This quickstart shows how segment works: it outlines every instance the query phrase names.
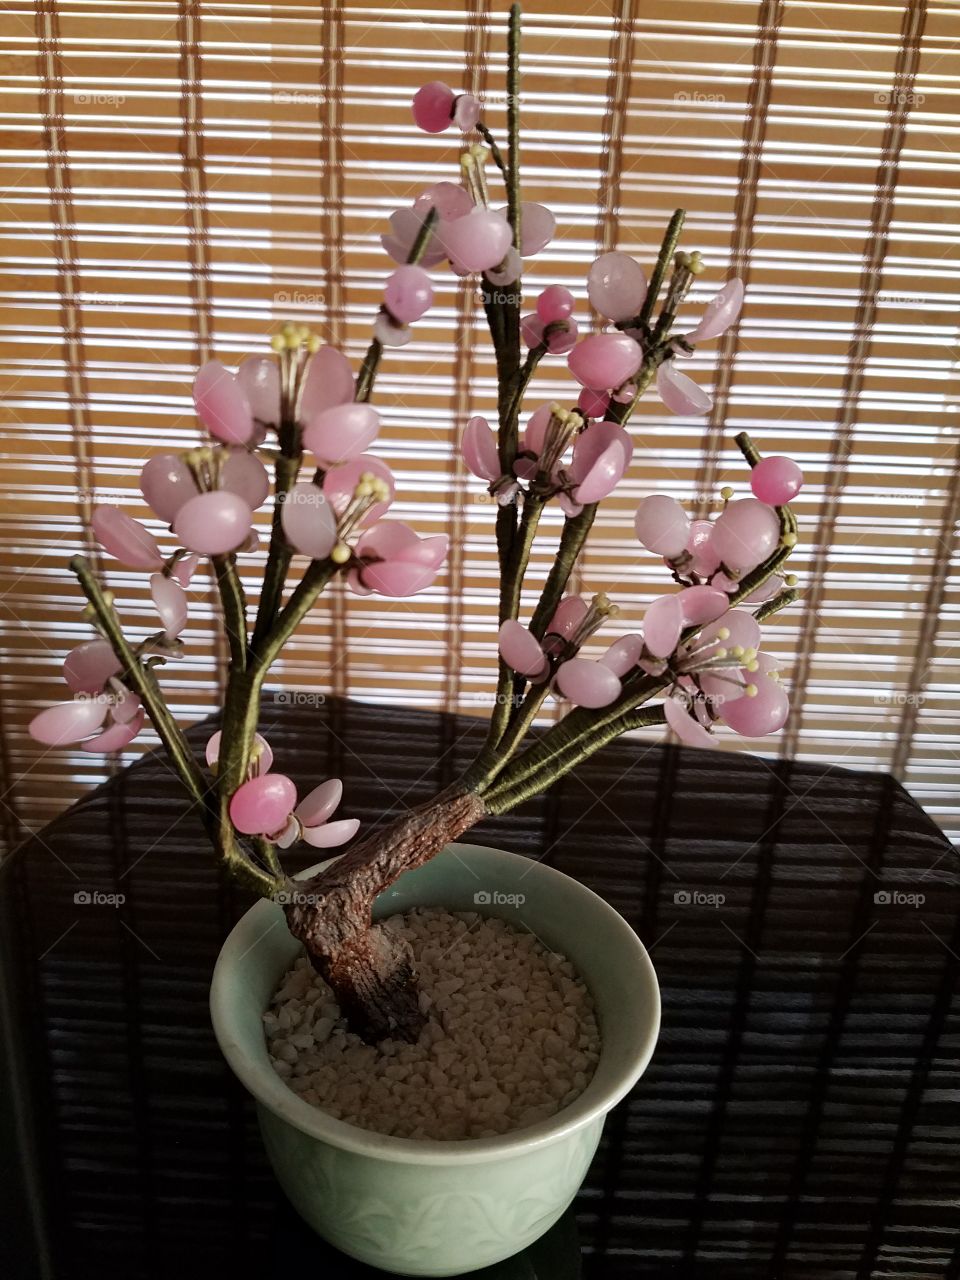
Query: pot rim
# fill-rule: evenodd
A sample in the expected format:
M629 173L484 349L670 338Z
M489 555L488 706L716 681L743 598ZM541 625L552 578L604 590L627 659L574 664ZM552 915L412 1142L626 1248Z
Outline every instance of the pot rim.
M231 1070L259 1104L306 1135L354 1154L393 1162L437 1166L486 1162L541 1149L563 1140L609 1112L630 1091L651 1060L660 1030L661 1004L655 970L644 945L626 920L606 901L573 877L533 859L524 859L531 864L526 874L565 882L566 890L588 901L605 915L605 937L631 955L638 972L638 989L644 988L650 1014L644 1027L634 1035L636 1042L629 1067L621 1070L601 1096L590 1098L592 1080L580 1097L553 1116L524 1128L491 1137L447 1140L402 1138L382 1134L341 1121L299 1097L267 1063L266 1069L253 1058L236 1032L227 989L231 973L256 943L280 921L267 925L267 916L282 909L270 899L260 899L241 917L222 945L211 980L210 1007L215 1036ZM489 868L524 857L495 847L456 843L447 846L444 852L463 850L487 860ZM296 880L315 874L332 859L298 873Z

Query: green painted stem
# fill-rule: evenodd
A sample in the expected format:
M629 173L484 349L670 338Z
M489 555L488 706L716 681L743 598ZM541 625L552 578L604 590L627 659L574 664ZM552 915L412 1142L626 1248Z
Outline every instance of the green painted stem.
M482 796L487 813L502 814L547 789L550 785L615 738L630 730L664 722L663 707L659 706L633 710L597 725L592 733L566 740L556 739L549 752L535 762L503 774L495 787ZM517 767L523 765L527 756L536 752L541 743L516 760Z
M247 657L246 601L236 566L235 556L230 555L211 557L217 581L223 614L223 619L231 657L231 669L242 671L246 668Z
M657 302L666 272L673 258L685 220L685 211L679 208L673 214L662 240L657 260L652 273L643 305L637 318L637 327L647 326Z
M299 429L296 423L282 424L279 431L280 451L275 467L275 491L270 542L251 645L256 648L261 643L272 625L280 607L286 578L292 558L292 552L282 528L283 502L298 477L302 461L302 451L299 446Z

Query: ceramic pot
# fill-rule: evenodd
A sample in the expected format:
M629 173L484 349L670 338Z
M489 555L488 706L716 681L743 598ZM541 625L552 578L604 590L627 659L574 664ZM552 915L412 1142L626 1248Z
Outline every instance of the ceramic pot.
M376 901L377 918L420 906L441 906L499 916L531 930L545 945L566 954L588 986L596 1004L602 1041L601 1056L593 1079L578 1099L549 1119L502 1136L458 1141L415 1140L380 1135L337 1120L295 1095L274 1071L268 1057L261 1018L280 979L300 952L278 904L262 899L244 915L225 941L212 979L211 1006L215 1034L229 1065L254 1098L267 1154L284 1192L306 1222L340 1250L373 1266L411 1276L448 1276L493 1264L525 1248L553 1225L575 1196L595 1153L606 1114L635 1085L652 1056L659 1029L660 1003L656 977L648 955L628 923L602 899L571 878L541 863L502 850L454 843L421 868L404 874Z

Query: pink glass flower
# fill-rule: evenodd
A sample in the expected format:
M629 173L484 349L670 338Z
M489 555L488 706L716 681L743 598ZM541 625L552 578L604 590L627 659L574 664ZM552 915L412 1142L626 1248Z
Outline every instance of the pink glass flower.
M753 495L762 502L771 506L782 506L791 501L799 492L803 484L803 473L800 467L790 458L778 455L773 455L763 459L752 469L750 479Z
M383 521L362 534L354 551L359 558L370 560L348 574L348 584L358 595L374 591L389 597L405 597L415 594L431 585L447 555L449 540L445 534L421 539L413 529L401 522Z
M540 643L527 628L514 619L507 619L501 624L498 635L498 649L501 657L506 665L516 672L534 681L542 680L548 669L548 660Z
M91 528L96 538L107 552L128 568L157 570L163 566L163 557L156 539L144 526L115 506L103 503L94 509L91 520Z
M423 131L434 134L443 132L453 120L454 110L457 95L444 82L434 81L423 85L415 94L412 101L412 107L414 122Z
M589 269L587 282L589 300L599 314L614 322L622 322L637 317L645 299L647 287L643 270L631 256L621 252L613 251L600 256Z
M407 325L420 319L432 305L434 294L432 282L427 272L421 266L406 264L397 268L386 281L384 299L386 307L395 320L402 325Z
M744 285L740 279L734 278L728 282L706 307L703 317L695 328L684 336L690 345L721 336L737 319L741 311L744 297Z
M351 401L324 410L314 416L302 434L305 448L314 454L320 464L326 467L361 455L376 438L380 427L379 413L369 404Z
M495 267L503 260L512 242L512 231L508 222L499 212L482 207L475 207L465 216L442 224L439 235L447 255L454 267L464 273L479 272Z
M337 520L330 503L321 488L312 481L302 481L294 484L283 498L281 510L281 523L286 538L296 551L313 559L325 559L337 542Z
M672 412L679 415L691 415L698 416L709 412L713 403L712 398L705 392L690 378L676 368L673 359L668 359L658 367L656 379L657 391L665 406Z
M169 641L175 640L183 630L188 618L188 605L186 593L180 583L162 573L154 573L150 579L151 598L160 617L165 639Z
M638 507L635 518L635 529L638 540L647 550L671 560L679 558L686 549L690 525L687 514L676 500L668 495L656 494L643 499Z
M241 784L231 798L229 808L230 819L237 830L244 834L268 836L283 830L297 802L297 790L291 779L283 774L268 772L254 777Z
M64 664L64 676L77 695L74 701L57 704L45 709L32 719L28 728L31 736L42 744L54 747L80 742L84 751L104 754L124 749L141 731L145 718L139 697L116 680L115 674L120 668L118 663L110 663L100 641L93 641L73 651Z
M212 360L201 367L194 381L193 396L197 415L210 433L225 444L246 445L251 441L255 427L252 408L246 393L236 377L218 361Z
M296 807L284 831L276 840L280 847L287 847L300 838L313 847L324 848L337 847L345 843L355 835L360 826L359 819L347 819L330 822L329 818L338 807L342 798L343 787L340 779L332 778L314 788Z
M365 476L372 476L384 483L387 495L385 499L372 505L358 521L356 527L363 529L371 527L385 515L395 497L395 481L389 466L374 455L365 455L330 469L323 479L323 494L336 517L341 518L356 495L357 488Z
M568 359L568 367L576 379L583 385L597 391L609 390L629 381L638 370L642 361L642 350L634 339L623 333L601 333L587 336L574 348Z

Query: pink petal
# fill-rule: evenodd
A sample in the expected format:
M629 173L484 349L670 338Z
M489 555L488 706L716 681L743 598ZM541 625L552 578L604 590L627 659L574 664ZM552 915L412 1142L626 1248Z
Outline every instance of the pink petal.
M408 525L399 521L382 521L373 528L364 532L358 541L356 547L357 554L362 556L367 555L388 559L416 546L419 541L417 533Z
M103 639L94 639L78 646L69 653L63 664L63 677L73 693L98 694L110 678L120 673L122 665L115 655L109 642Z
M178 513L174 525L174 533L185 548L206 555L220 555L238 549L246 540L251 530L253 511L238 495L225 491L211 491L198 495L184 504Z
M342 781L337 778L331 778L315 787L298 805L295 810L296 817L306 826L318 826L326 821L336 809L341 802L343 791Z
M322 489L311 481L302 481L293 485L284 498L281 509L281 523L285 536L296 551L316 560L326 558L337 542L337 519L330 502Z
M240 497L252 511L258 509L266 499L270 490L269 478L265 467L258 457L244 449L228 449L221 469L219 487Z
M395 482L390 468L378 458L365 453L360 457L330 469L323 479L323 494L337 515L342 515L354 495L355 490L364 474L370 473L385 483L388 491L387 499L372 505L358 526L363 530L377 523L387 512L395 497Z
M679 595L684 625L699 625L712 622L726 612L729 606L729 601L726 593L706 585L696 585L682 590Z
M724 615L704 629L701 639L705 642L715 642L727 648L738 645L744 648L758 648L761 640L761 630L759 624L750 612L739 607L727 611ZM721 640L718 633L722 630L730 633Z
M689 746L716 749L718 744L714 736L690 716L684 705L677 699L668 697L663 704L667 724L682 742Z
M668 658L675 650L682 630L683 618L679 594L664 595L653 601L646 611L643 622L643 631L646 648L656 657Z
M255 733L251 758L255 766L257 775L269 773L273 760L273 753L267 741L259 733ZM222 732L218 730L209 738L205 751L205 757L208 765L212 770L218 761Z
M417 215L422 217L432 208L436 208L440 219L453 220L469 213L473 206L472 198L462 185L446 181L441 181L425 189L415 200L413 208Z
M287 776L277 773L266 773L243 783L236 791L231 799L229 808L230 818L237 830L245 834L268 834L281 830L285 825L297 802L296 787Z
M493 483L501 475L495 435L484 417L476 416L470 419L463 433L461 449L464 462L471 473L479 478Z
M789 702L786 692L780 683L768 676L757 674L751 679L758 691L754 697L744 696L723 705L721 715L725 723L737 733L751 737L765 736L782 728L789 714Z
M713 400L694 381L675 367L673 360L668 360L661 364L657 372L657 389L661 399L667 408L672 412L679 415L703 415L712 408Z
M567 518L572 518L580 514L583 509L583 503L576 501L567 493L560 491L556 496L559 507Z
M573 349L568 359L568 367L576 379L584 386L597 391L603 391L618 387L629 380L638 371L643 359L642 349L634 339L623 333L600 333L586 337Z
M253 417L266 425L278 426L280 417L280 399L281 385L279 363L275 357L257 356L245 358L240 363L237 374L238 383L246 395Z
M522 675L535 679L543 675L547 668L548 664L540 644L530 631L516 620L508 619L501 624L498 637L498 647L500 655L508 667Z
M713 524L708 520L693 520L690 525L686 548L691 554L693 572L702 577L709 577L719 568L720 558L712 544Z
M607 665L584 658L576 657L562 664L557 671L555 682L561 693L576 705L591 709L605 706L614 701L621 691L621 680Z
M157 541L144 526L115 506L105 504L95 507L91 520L91 527L95 536L107 552L127 567L139 569L160 569L164 563Z
M179 583L161 573L154 573L150 579L150 585L152 600L159 614L166 639L173 640L179 636L186 624L188 615L187 596Z
M213 360L205 364L198 373L194 382L193 395L196 412L206 428L213 436L227 444L246 445L254 432L253 414L246 393L235 377L219 361Z
M159 454L149 459L141 471L140 488L147 503L161 520L171 524L183 503L198 492L192 473L181 457L171 454Z
M126 722L115 722L98 736L81 743L81 750L89 753L106 754L122 750L134 740L142 729L145 721L145 711L140 707L133 718Z
M618 423L604 421L591 424L576 439L570 471L572 477L577 483L574 493L576 503L585 504L597 502L608 496L620 481L631 459L633 448L629 435Z
M495 267L502 261L510 246L512 238L512 229L503 215L491 209L476 207L463 217L442 224L439 234L445 250L453 265L466 273L483 271Z
M172 576L185 588L189 585L199 563L199 557L195 554L190 554L179 558L174 565L172 571Z
M418 593L431 585L436 575L437 569L414 564L384 561L364 566L361 575L362 584L369 591L375 591L388 597L399 598L408 597Z
M630 634L620 638L612 643L604 654L599 658L599 662L608 667L621 679L636 666L642 654L644 643L644 636L637 634Z
M380 425L379 413L367 403L351 402L326 409L313 416L303 433L304 446L321 462L328 465L355 458L362 454L376 438Z
M737 319L741 311L744 297L744 284L738 277L728 282L706 307L703 317L697 326L685 336L687 341L692 344L721 336Z
M586 601L579 595L568 595L560 601L547 627L547 634L556 634L568 640L581 624L586 616L589 607Z
M116 697L111 710L112 718L115 722L127 724L137 716L141 708L141 702L139 696L130 689L125 688Z
M538 457L543 449L545 441L546 431L553 409L553 403L548 403L540 406L534 411L527 423L522 436L522 445L523 449L532 453Z
M307 422L322 411L352 401L354 397L354 377L352 367L347 357L334 347L326 345L310 356L302 392L299 418L301 422Z
M302 837L305 842L313 847L322 848L336 847L345 843L355 835L360 825L359 820L354 818L324 824L314 827L304 826Z
M56 747L79 741L93 734L105 720L109 709L109 703L107 697L98 695L48 707L32 719L29 725L29 733L37 741L46 745Z
M556 232L556 217L549 208L536 202L524 201L521 205L521 214L520 221L521 235L520 252L523 257L529 257L537 254L550 242Z
M405 263L429 210L418 211L412 208L400 208L390 215L390 222L393 234L380 237L385 250L395 262L401 264ZM435 231L421 260L420 265L426 268L438 264L447 256L442 241Z

